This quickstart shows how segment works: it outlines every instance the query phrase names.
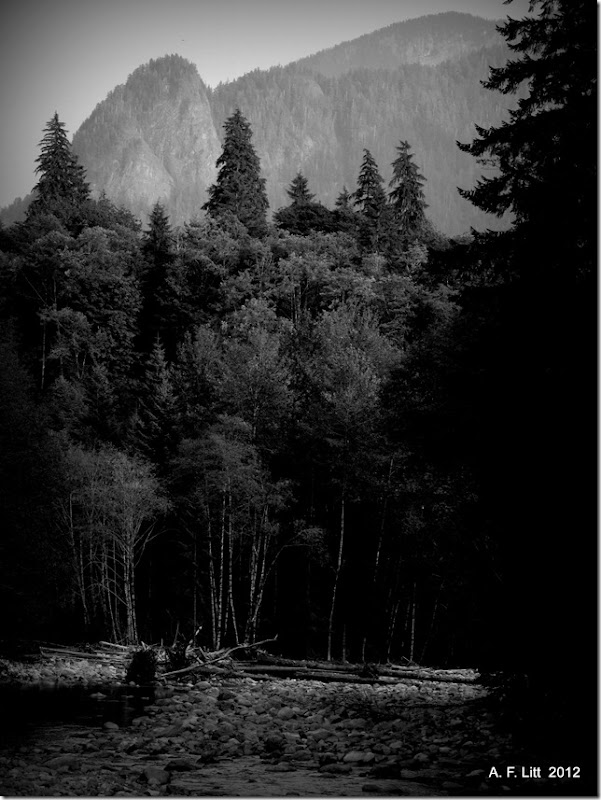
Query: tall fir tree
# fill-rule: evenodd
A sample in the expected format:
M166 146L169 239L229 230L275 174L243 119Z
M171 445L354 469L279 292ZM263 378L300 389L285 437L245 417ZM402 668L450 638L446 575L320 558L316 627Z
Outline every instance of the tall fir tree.
M369 149L364 149L364 154L357 182L357 188L353 195L354 204L362 216L362 223L359 228L359 236L361 244L367 249L375 252L379 249L381 229L381 218L386 205L386 197L383 185L383 179L379 172L378 167Z
M145 257L144 271L142 277L143 303L141 315L141 347L146 352L150 352L157 337L159 335L167 348L169 357L173 359L175 344L172 339L169 320L172 302L169 289L170 270L175 259L174 236L167 213L161 203L156 202L149 216L149 227L142 234L142 251Z
M252 134L250 125L241 112L239 108L224 123L225 136L223 150L216 163L219 171L216 183L208 188L209 199L202 207L209 215L216 219L230 212L246 227L251 235L259 236L264 234L267 228L266 215L268 203L265 187L265 179L261 177L260 161L251 142Z
M409 143L402 140L397 148L398 156L392 164L393 174L390 183L389 202L393 210L394 222L402 246L405 247L416 241L423 232L426 222L425 211L427 207L423 190L424 178L413 161Z
M470 144L458 143L460 149L473 155L485 165L492 164L497 167L497 175L482 178L472 190L460 189L460 193L481 209L499 216L510 211L519 231L549 243L552 262L569 247L582 263L583 244L587 243L586 264L589 271L596 257L596 246L591 247L591 235L596 227L597 74L596 65L597 44L595 7L586 0L531 0L530 12L539 12L534 16L508 20L498 28L517 57L501 67L491 68L489 80L482 84L489 89L511 95L524 86L528 90L504 123L487 129L476 125L478 137ZM561 236L549 235L549 230Z
M60 216L69 215L81 204L89 199L89 187L85 180L85 173L77 158L73 153L65 129L65 125L60 120L56 111L44 130L44 135L40 143L41 153L36 160L37 166L35 171L40 177L34 189L35 197L28 210L28 219L37 212L49 211Z

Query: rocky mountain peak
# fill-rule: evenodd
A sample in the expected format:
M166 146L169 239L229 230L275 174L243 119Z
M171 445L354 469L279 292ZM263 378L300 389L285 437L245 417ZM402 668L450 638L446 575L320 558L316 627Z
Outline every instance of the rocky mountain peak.
M206 188L214 181L216 174L215 162L220 152L220 142L214 125L206 88L194 65L177 55L169 55L151 61L135 70L124 84L117 87L95 109L73 137L73 149L85 166L92 191L99 194L103 189L112 200L129 208L144 220L155 202L160 201L168 207L174 223L180 223L189 218L191 209L199 210L206 197Z

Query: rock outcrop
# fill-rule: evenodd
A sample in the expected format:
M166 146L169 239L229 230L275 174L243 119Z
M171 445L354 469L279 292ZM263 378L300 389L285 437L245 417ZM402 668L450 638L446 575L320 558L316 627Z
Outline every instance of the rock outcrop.
M214 124L206 89L194 65L179 56L168 56L150 62L136 70L124 85L119 86L98 106L73 137L73 149L85 166L88 180L94 194L106 193L111 200L128 208L144 221L155 202L162 202L168 209L174 223L181 223L199 211L206 198L206 189L216 178L216 161L222 149Z

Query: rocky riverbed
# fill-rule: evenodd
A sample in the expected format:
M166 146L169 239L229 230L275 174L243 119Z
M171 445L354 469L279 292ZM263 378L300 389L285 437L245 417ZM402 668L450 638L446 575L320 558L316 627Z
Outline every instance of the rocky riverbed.
M483 703L484 689L471 684L403 681L387 685L325 684L319 681L239 678L223 675L208 679L157 687L153 703L125 728L112 721L96 726L77 724L36 724L5 740L0 755L0 794L16 796L276 796L401 796L502 795L517 792L517 786L503 777L489 778L493 766L504 777L506 764L517 764L509 735L500 731L494 714Z

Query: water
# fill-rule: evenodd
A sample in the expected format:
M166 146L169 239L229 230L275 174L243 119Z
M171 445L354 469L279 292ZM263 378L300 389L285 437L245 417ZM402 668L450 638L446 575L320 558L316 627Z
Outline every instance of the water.
M56 686L28 685L18 686L0 685L0 741L10 739L33 728L51 724L74 724L86 727L100 727L107 721L115 722L121 727L129 725L134 718L144 714L145 707L154 701L154 686L131 686L98 684L93 686Z

